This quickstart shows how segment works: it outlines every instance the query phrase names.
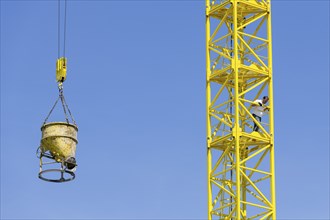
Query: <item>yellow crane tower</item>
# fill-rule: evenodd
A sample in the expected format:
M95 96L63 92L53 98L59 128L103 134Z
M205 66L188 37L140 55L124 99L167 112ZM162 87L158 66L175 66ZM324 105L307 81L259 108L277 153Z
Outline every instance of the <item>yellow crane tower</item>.
M206 0L206 100L207 128L207 145L208 219L276 219L275 179L274 162L274 128L273 105L272 59L271 16L271 6L269 0ZM256 109L264 114L262 120L252 113ZM269 97L268 105L259 99L264 96Z

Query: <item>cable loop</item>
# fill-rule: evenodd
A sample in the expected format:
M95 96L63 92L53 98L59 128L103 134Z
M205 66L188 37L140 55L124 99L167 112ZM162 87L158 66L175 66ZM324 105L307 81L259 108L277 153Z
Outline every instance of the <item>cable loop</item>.
M76 124L76 123L72 114L65 100L65 98L63 92L63 84L61 83L58 84L59 92L59 96L56 101L52 108L51 109L49 113L44 121L43 125L45 125L46 124L48 119L52 113L56 106L59 100L61 100L62 106L64 113L66 121L68 124L70 123L69 118L67 112L68 112L72 121L75 126Z

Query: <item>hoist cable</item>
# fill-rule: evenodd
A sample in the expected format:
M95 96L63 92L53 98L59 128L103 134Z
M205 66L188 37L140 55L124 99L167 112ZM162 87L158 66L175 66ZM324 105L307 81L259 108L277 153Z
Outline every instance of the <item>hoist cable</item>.
M62 57L61 56L61 0L58 0L58 58ZM63 57L65 57L66 45L66 29L67 5L67 0L64 0L64 18L63 22L64 26L63 31Z
M64 40L63 53L64 58L65 56L66 42L66 24L67 10L67 0L65 0L64 15Z
M58 58L60 58L60 0L58 0Z

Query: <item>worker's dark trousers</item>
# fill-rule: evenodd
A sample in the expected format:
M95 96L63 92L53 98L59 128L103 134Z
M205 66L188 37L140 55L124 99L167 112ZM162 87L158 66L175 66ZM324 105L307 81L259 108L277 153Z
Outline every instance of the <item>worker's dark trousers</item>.
M252 114L253 116L257 121L261 122L261 117L258 116L254 114ZM258 131L259 129L259 128L255 122L254 125L253 131Z

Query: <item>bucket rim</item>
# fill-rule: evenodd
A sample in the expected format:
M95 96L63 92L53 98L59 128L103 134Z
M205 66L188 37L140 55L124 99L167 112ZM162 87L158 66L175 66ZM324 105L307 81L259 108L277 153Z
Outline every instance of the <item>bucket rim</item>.
M78 133L78 126L75 124L64 122L50 122L43 124L41 127L41 131L46 127L54 125L64 125L69 126L75 128L75 129Z

